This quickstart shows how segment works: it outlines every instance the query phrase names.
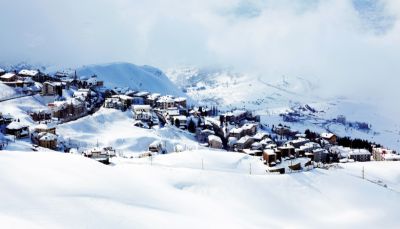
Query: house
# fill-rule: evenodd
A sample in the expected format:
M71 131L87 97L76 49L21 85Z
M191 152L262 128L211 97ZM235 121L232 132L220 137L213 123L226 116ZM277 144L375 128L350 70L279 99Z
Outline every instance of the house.
M133 118L137 120L146 121L151 121L152 118L151 107L150 105L133 105L132 108L133 114Z
M241 151L246 148L250 148L250 146L254 143L254 139L249 136L245 136L241 137L237 142L236 145L237 150L240 151Z
M235 137L236 139L240 139L243 135L244 137L244 132L242 128L231 128L233 129L229 130L228 137Z
M262 133L261 132L257 133L253 136L252 137L256 142L260 142L267 138L268 137L266 133Z
M377 161L400 161L400 155L394 153L394 151L385 148L381 148L373 147L372 152L373 159Z
M371 154L368 150L364 149L354 149L349 152L349 159L354 159L352 160L361 162L365 161L370 161L371 159Z
M13 120L13 117L9 114L2 114L0 111L0 125L6 124L6 125L10 124Z
M252 136L256 134L257 132L257 124L253 123L246 123L241 127L243 130L243 134L246 135Z
M196 137L199 142L203 143L208 142L208 136L211 135L215 135L215 132L211 130L207 129L196 128Z
M174 97L166 95L168 96L162 96L159 98L158 99L156 103L157 107L161 109L165 109L163 110L170 108L175 107L175 103L173 98Z
M313 160L316 162L320 162L325 163L327 161L328 157L328 151L326 149L318 148L319 149L315 149L312 151L313 155Z
M37 70L32 70L22 69L24 70L20 70L18 73L19 76L23 77L27 77L34 78L38 76L40 72Z
M121 101L120 102L119 98L106 98L103 106L106 108L109 108L121 110L123 109L123 105Z
M17 138L20 138L29 137L29 126L20 122L14 121L7 125L6 130L6 134L13 135Z
M294 147L291 145L287 145L279 147L278 148L281 152L282 157L290 157L295 156L295 147Z
M156 153L160 153L165 154L166 152L166 150L161 141L157 140L154 141L150 144L148 148L149 152Z
M85 104L85 102L79 99L73 98L66 101L54 101L53 103L49 103L48 106L50 109L52 113L52 117L60 119L65 119L69 120L86 114L87 112Z
M263 152L263 159L267 165L272 166L276 165L277 156L274 150L272 149L265 149Z
M41 132L48 133L56 134L56 125L53 123L42 123L35 126L34 131L34 132L43 133Z
M152 106L150 107L155 107L158 99L161 95L157 93L154 93L149 95L145 98L144 103L146 104Z
M320 137L323 139L327 140L330 144L336 144L337 138L338 137L334 134L330 133L321 133Z
M85 156L100 162L105 164L109 164L109 159L116 156L116 152L112 147L108 147L100 148L97 147L92 149L84 151L83 154Z
M138 92L133 96L143 98L145 100L147 97L148 96L150 95L150 92L145 91L142 91Z
M245 120L248 114L248 111L246 110L233 110L235 111L225 113L225 114L220 115L220 120L225 122L232 123L239 123L244 120Z
M104 82L103 80L99 80L97 77L97 75L94 75L92 76L88 79L86 80L87 86L87 87L92 88L98 87L102 87L104 86Z
M187 129L187 117L182 115L177 115L179 116L174 116L173 119L172 119L175 126L182 129Z
M209 135L208 137L208 141L209 147L217 149L221 149L223 148L223 144L221 138L215 135Z
M38 143L38 145L45 148L53 149L53 150L57 148L57 135L56 135L52 133L46 132L42 132L37 135Z
M182 97L176 97L178 98L174 98L174 106L179 107L186 108L187 106L187 102L186 98Z
M299 148L301 146L306 144L310 142L309 139L303 138L298 138L298 139L290 141L287 143L289 144L295 147L295 148Z
M0 76L0 80L4 82L15 82L18 78L16 74L12 72L8 72L10 73L6 73Z
M53 96L55 95L62 96L62 94L63 86L61 82L53 82L47 81L43 83L41 94L43 96Z

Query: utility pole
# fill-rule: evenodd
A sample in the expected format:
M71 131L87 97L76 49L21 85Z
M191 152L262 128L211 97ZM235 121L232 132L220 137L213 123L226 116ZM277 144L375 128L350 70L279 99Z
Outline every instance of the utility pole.
M364 166L362 168L362 179L365 179L365 175Z

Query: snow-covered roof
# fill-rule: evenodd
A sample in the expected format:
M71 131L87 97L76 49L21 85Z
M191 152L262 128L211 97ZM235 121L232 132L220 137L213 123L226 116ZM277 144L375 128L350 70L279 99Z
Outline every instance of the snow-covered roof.
M176 102L182 102L186 101L186 98L182 97L178 97L173 100Z
M208 141L215 141L221 143L222 143L222 142L221 138L215 135L209 135L208 137Z
M38 135L39 139L42 141L52 141L57 140L58 136L51 133L42 133Z
M243 144L251 138L250 136L244 136L240 138L237 143L242 144Z
M231 112L227 112L223 115L228 116L233 116L231 115L235 116L238 116L243 115L247 113L247 110L235 110Z
M56 125L53 123L40 123L42 124L38 124L36 127L35 125L35 129L46 130L56 128Z
M132 108L134 110L150 110L151 108L151 106L149 105L133 105Z
M233 128L228 132L234 134L239 134L243 132L243 129L241 128Z
M8 73L3 74L5 75L0 76L0 78L4 79L8 79L12 78L17 74L10 72Z
M242 129L246 130L253 129L251 128L258 126L256 124L252 123L246 123L240 128L244 128Z
M335 136L333 133L321 133L320 135L321 137L326 139L330 139Z
M8 124L6 128L12 130L16 130L26 128L29 126L25 124L23 124L20 122L13 121L13 123L12 121L9 125Z
M162 103L173 103L174 101L173 97L169 96L161 96L157 101L157 102Z
M141 97L149 95L150 93L146 91L141 91L137 93L136 92L135 96Z
M34 76L38 74L39 72L36 70L30 70L24 69L18 72L19 75L30 76Z
M265 149L263 152L268 155L276 155L275 151L273 150L275 149Z
M354 149L349 152L349 156L354 155L369 155L371 154L368 150L364 149Z

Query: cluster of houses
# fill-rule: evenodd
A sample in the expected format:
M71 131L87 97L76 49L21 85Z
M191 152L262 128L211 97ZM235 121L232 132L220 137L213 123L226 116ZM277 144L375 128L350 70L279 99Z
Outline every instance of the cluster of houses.
M17 71L8 72L4 71L6 70L0 69L0 81L4 84L15 88L17 87L22 89L22 91L28 94L39 93L41 89L40 86L35 82L39 82L46 76L38 70L30 70L24 69L17 72Z

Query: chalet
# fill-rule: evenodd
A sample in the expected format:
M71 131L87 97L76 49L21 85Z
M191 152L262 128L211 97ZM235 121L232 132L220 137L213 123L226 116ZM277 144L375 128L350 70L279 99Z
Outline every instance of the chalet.
M165 109L163 110L170 108L175 107L175 103L173 97L171 96L162 96L159 98L158 99L156 103L158 108L159 107L161 109Z
M117 98L113 97L115 98L106 98L104 103L104 107L106 108L110 108L115 109L123 110L123 105L121 101Z
M218 149L222 149L223 147L223 146L221 138L215 135L209 135L208 137L208 141L209 147Z
M245 136L243 137L242 137L237 141L236 146L237 150L240 151L241 151L246 148L250 148L253 143L254 143L254 139L249 136Z
M0 111L0 125L6 124L6 125L10 124L13 120L13 117L9 114L2 114Z
M103 80L99 80L97 77L97 75L94 75L92 76L88 79L86 80L87 86L87 87L92 88L98 87L102 87L104 86L104 82Z
M331 153L338 156L336 157L340 159L343 158L349 158L349 154L351 150L351 148L349 147L337 146L333 146L329 148L330 153Z
M256 149L243 149L242 152L248 155L253 156L262 156L263 152L262 150Z
M373 147L372 152L373 159L377 161L400 161L400 155L397 154L393 151L385 148L381 148Z
M116 152L112 147L108 147L100 148L97 147L92 149L84 151L83 154L85 156L103 163L105 164L109 164L109 159L116 156Z
M257 124L253 123L246 123L241 127L243 130L243 134L246 135L252 136L256 134L257 132Z
M187 103L186 98L182 97L176 97L178 98L174 98L174 106L179 107L185 108L187 107Z
M55 95L62 96L62 94L63 86L61 82L53 82L47 81L43 83L41 94L44 96L53 96Z
M320 137L323 139L327 140L330 144L336 144L337 138L338 137L334 134L330 133L321 133Z
M132 97L124 95L114 95L110 98L115 98L119 100L121 103L123 107L123 110L125 110L132 105L133 99Z
M244 136L244 132L242 128L233 128L229 131L228 136L229 137L236 137L234 138L239 139Z
M328 151L326 149L318 148L319 149L315 149L312 151L313 155L313 160L316 162L321 162L325 163L327 161L328 157Z
M256 142L260 142L268 137L266 133L262 133L260 132L258 133L257 133L253 136L252 137Z
M255 142L253 143L252 143L250 148L253 150L259 150L263 149L263 147L261 143L259 142Z
M196 137L199 142L203 143L208 142L208 136L213 135L215 135L215 132L211 130L207 129L196 128Z
M52 133L44 132L40 132L42 133L38 133L37 137L38 141L38 145L42 147L52 149L56 149L57 147L57 139L58 139L57 135L56 135Z
M161 96L161 95L157 93L154 93L149 95L145 98L144 103L153 107L155 107L157 103L158 98Z
M277 156L274 150L272 149L267 149L263 151L263 160L266 161L264 162L270 166L272 166L276 165Z
M245 120L248 114L248 111L246 110L233 110L235 111L225 113L225 114L220 115L220 120L225 122L232 123L239 123L244 120Z
M311 152L315 149L318 149L322 147L317 143L313 142L310 142L305 144L301 146L300 145L300 149L305 151L306 152Z
M56 101L52 103L49 103L48 105L52 113L52 117L60 119L70 119L78 117L83 115L86 114L87 110L86 109L85 102L75 98L64 101Z
M361 162L366 161L370 161L371 159L371 154L368 150L364 149L354 149L349 152L349 159L353 159L355 161L359 161Z
M308 139L304 138L298 138L298 139L290 141L287 143L297 148L310 142Z
M20 138L29 137L29 126L25 124L23 124L19 122L14 121L7 125L6 130L6 134L13 135L17 138Z
M160 153L165 154L166 152L166 150L161 141L157 140L156 140L150 144L148 148L149 152L156 153Z
M37 70L30 70L24 69L18 72L19 77L20 76L23 77L27 77L34 78L36 77L41 73Z
M134 119L144 121L151 121L152 118L151 107L150 105L133 105L132 107L133 115Z
M12 72L8 72L10 73L6 73L0 76L0 80L4 82L15 82L18 78L16 74Z
M56 125L53 123L42 123L35 126L34 131L34 132L43 133L41 132L56 134Z
M295 149L294 147L290 145L288 145L279 147L278 148L281 152L282 153L282 157L290 157L295 156Z
M174 116L172 120L171 121L173 120L174 125L179 128L182 129L187 129L187 125L188 121L186 116L180 115L178 116Z

